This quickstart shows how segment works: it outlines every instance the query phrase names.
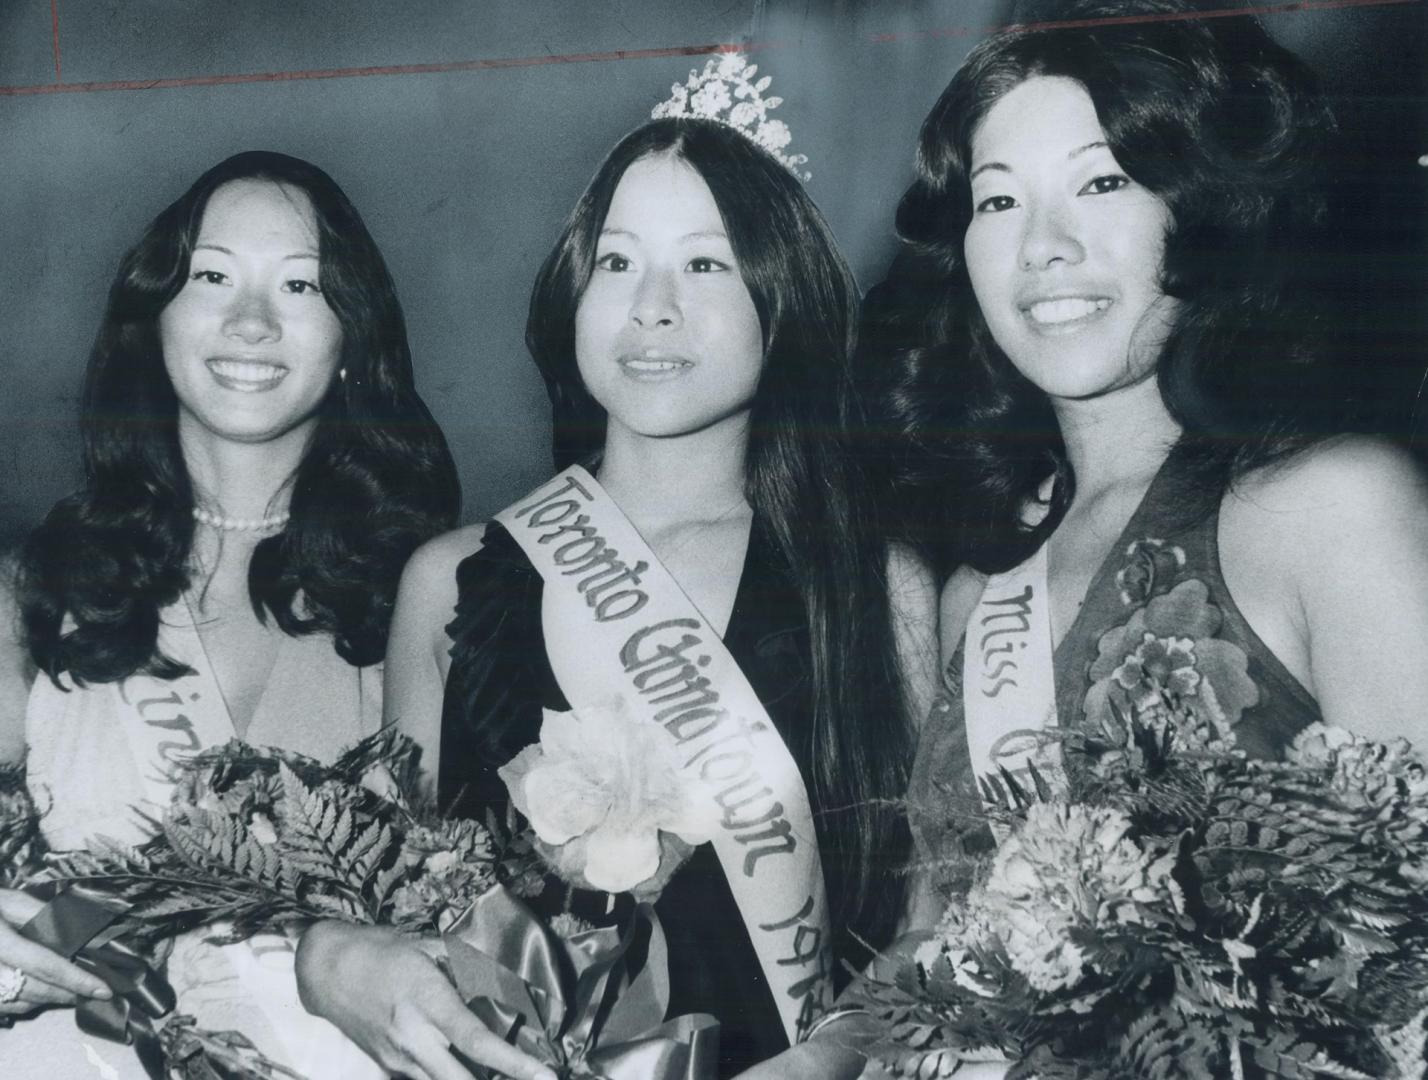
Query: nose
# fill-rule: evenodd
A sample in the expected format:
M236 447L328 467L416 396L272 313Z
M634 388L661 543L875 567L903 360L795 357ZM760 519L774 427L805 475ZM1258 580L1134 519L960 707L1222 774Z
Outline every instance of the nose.
M1085 255L1074 216L1069 210L1057 204L1032 207L1026 219L1020 245L1020 266L1026 270L1047 269L1057 262L1075 265L1082 261Z
M234 298L225 319L223 329L227 336L248 344L255 344L279 340L282 335L281 325L271 299L263 292L257 289L240 289Z
M677 272L672 270L652 269L641 276L632 299L630 315L632 321L643 328L667 327L674 328L683 323L678 291Z

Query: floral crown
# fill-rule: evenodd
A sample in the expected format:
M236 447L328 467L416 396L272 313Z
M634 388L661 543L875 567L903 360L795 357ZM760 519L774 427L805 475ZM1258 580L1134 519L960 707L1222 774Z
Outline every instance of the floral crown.
M783 153L791 140L790 130L783 121L769 118L768 114L784 101L778 96L763 97L772 80L769 76L753 81L758 69L737 52L709 58L702 70L692 70L684 85L673 84L671 98L653 108L651 118L692 117L714 120L734 129L768 152L800 179L807 181L812 175L798 168L809 160L806 155Z

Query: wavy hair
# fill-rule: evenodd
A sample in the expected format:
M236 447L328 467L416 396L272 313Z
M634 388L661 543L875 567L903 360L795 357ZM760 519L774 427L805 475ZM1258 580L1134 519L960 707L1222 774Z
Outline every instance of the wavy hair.
M575 353L575 314L594 267L596 243L616 188L629 165L648 156L671 155L695 170L709 186L761 322L765 359L751 413L745 489L752 508L769 526L801 592L810 632L814 710L812 744L800 758L812 762L811 786L835 919L879 945L889 940L901 906L900 878L874 874L877 866L897 865L908 844L904 825L887 805L904 793L912 745L893 642L883 548L864 473L850 453L845 435L860 420L850 372L859 305L856 285L825 221L799 182L779 162L725 125L701 119L652 120L625 137L606 158L575 208L535 283L527 328L528 347L543 376L553 407L556 463L561 467L597 457L603 442L606 415L580 380Z
M1160 289L1180 302L1157 366L1158 389L1198 463L1202 485L1215 488L1342 425L1334 368L1324 363L1333 291L1318 257L1327 205L1320 167L1332 119L1308 71L1251 17L1199 19L1179 0L1102 0L1055 6L1056 22L999 32L974 49L929 114L920 132L915 179L899 203L896 220L901 246L887 277L867 298L860 365L878 405L891 489L902 499L901 528L946 568L964 562L991 573L1019 564L1054 530L1074 494L1074 479L1047 396L1019 374L993 340L974 297L961 249L972 211L969 177L972 137L989 110L1008 91L1033 76L1069 77L1086 89L1118 165L1171 210ZM1049 515L1034 528L1021 524L1021 507L1053 473L1057 477Z
M232 180L262 180L304 192L316 216L323 295L342 327L341 365L347 372L322 401L311 441L291 478L290 520L284 531L259 542L248 567L249 595L259 620L271 617L286 634L330 633L338 656L359 667L381 660L400 570L417 544L455 524L460 502L459 479L443 436L416 391L402 311L384 261L356 209L329 175L307 162L274 152L252 151L232 156L206 172L154 220L121 262L89 360L82 395L80 423L85 481L83 489L59 502L26 541L19 560L19 597L30 652L39 669L55 679L64 672L77 684L112 682L142 671L170 679L188 670L157 648L160 611L178 600L191 583L194 493L177 437L178 402L163 362L158 316L183 287L206 206L214 191Z

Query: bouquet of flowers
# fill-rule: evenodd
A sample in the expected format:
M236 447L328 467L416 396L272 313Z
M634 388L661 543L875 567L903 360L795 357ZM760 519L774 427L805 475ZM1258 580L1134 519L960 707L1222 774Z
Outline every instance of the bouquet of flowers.
M1188 1080L1194 1077L1377 1078L1423 1076L1428 956L1428 769L1405 741L1377 744L1319 724L1301 732L1283 761L1249 760L1216 732L1178 725L1169 704L1156 715L1124 717L1117 711L1107 729L1066 743L1069 791L1055 794L1034 769L1025 783L1006 773L986 790L995 806L959 815L963 825L999 820L1007 835L995 852L975 856L963 842L942 863L952 896L936 932L887 981L870 981L866 992L888 1035L873 1053L894 1076L948 1076L960 1060L1012 1061L1007 1077Z
M44 842L39 830L40 813L30 796L25 784L25 767L21 764L0 764L0 888L14 888L26 875L37 867L44 850Z
M391 926L414 933L442 930L494 882L501 852L490 830L476 822L441 818L417 799L416 744L390 730L364 740L330 766L284 750L251 746L236 740L187 761L169 807L153 838L136 849L96 840L90 849L50 855L48 876L90 888L125 905L124 929L141 938L167 937L199 926L227 925L213 934L218 941L235 941L290 922L326 918Z
M681 856L664 857L670 805L682 806L669 763L638 738L642 731L621 709L547 715L542 742L526 750L508 768L513 804L548 831L532 835L509 820L481 822L441 817L418 794L418 748L391 730L366 739L329 766L286 751L232 742L189 759L154 837L136 849L97 841L90 850L49 855L44 880L122 907L115 931L146 942L205 926L218 944L322 917L443 936L446 970L474 1011L524 1050L547 1061L564 1077L666 1077L670 1080L705 1080L716 1069L717 1025L707 1017L686 1017L662 1026L669 993L662 934L647 905L627 902L616 926L596 929L565 916L543 924L516 898L539 893L547 866L581 885L589 878L641 899L655 895ZM263 1056L240 1032L208 1032L178 1015L159 1032L168 1070L191 1080L274 1080L295 1075Z

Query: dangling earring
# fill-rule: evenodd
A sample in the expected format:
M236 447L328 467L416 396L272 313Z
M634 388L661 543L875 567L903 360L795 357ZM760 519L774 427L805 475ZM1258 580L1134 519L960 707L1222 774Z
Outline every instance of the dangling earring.
M345 383L347 378L347 369L343 367L339 369L338 375L341 382Z

